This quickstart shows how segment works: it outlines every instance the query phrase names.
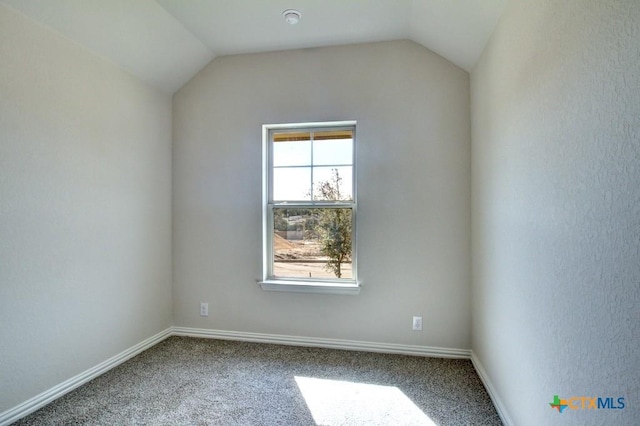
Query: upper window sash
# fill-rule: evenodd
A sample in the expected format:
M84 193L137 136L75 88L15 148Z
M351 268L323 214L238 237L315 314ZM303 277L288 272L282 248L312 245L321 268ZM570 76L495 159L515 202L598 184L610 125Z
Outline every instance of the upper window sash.
M265 152L267 161L265 165L267 178L266 187L267 203L271 204L288 203L329 203L342 202L355 205L356 196L355 173L355 122L336 122L326 126L311 125L307 127L303 124L293 127L265 126ZM323 200L315 199L315 189L320 182L327 181L330 177L333 169L338 169L342 180L342 185L345 192L343 198L339 200ZM338 155L340 161L329 161L329 157L333 157L334 148L323 145L334 140L338 142L347 139L342 137L348 132L351 136L348 149ZM309 141L308 147L293 147L278 157L276 145L280 144L305 142ZM278 182L287 182L287 185L277 185Z

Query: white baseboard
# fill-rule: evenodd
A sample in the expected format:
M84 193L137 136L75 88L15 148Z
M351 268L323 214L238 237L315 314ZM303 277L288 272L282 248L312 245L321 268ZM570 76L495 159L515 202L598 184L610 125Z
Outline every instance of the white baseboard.
M116 355L101 363L75 376L8 410L0 414L0 426L5 426L35 411L67 393L122 363L171 336L172 330L173 329L169 328Z
M471 350L471 360L475 369L482 381L501 419L505 426L510 426L514 425L509 416L506 410L506 408L498 394L481 362L475 353Z
M173 327L173 335L180 336L207 338L242 341L300 346L316 347L362 351L435 357L444 358L457 358L470 359L471 350L423 346L345 340L337 339L317 338L242 332L192 328L184 327Z

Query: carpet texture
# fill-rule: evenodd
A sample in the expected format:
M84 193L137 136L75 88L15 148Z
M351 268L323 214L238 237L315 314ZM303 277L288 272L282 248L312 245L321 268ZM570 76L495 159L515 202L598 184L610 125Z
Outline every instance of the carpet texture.
M171 337L146 351L15 423L19 425L62 425L77 424L100 425L415 425L501 425L499 417L470 361L264 344L180 337Z

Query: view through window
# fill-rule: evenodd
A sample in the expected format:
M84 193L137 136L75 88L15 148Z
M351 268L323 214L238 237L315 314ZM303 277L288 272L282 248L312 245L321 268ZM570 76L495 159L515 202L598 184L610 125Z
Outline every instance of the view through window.
M269 268L266 275L268 279L355 281L355 217L354 154L355 126L327 126L308 128L278 128L269 130L268 165L268 196L266 209L267 243Z

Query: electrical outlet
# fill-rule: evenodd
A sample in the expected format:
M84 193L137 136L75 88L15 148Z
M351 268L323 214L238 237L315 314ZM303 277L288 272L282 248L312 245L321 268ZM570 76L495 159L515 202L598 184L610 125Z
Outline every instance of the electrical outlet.
M209 315L208 308L208 303L201 303L200 306L200 316L204 316L205 317Z
M416 331L421 331L422 329L422 316L414 316L413 319L413 330Z

